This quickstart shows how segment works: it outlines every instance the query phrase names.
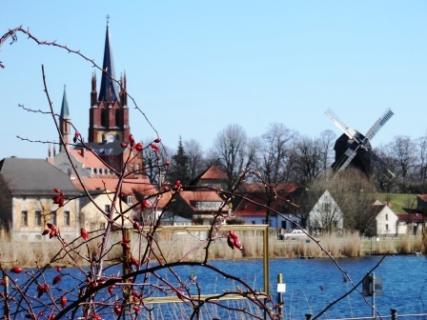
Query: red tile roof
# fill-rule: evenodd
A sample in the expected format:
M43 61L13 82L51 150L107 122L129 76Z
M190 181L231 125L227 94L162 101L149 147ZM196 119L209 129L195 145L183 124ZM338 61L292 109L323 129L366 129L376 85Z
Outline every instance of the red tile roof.
M194 212L207 211L218 211L215 209L211 210L201 209L197 207L197 203L202 202L216 202L222 205L224 201L218 194L217 192L209 190L204 190L202 191L181 191L177 196L181 198ZM228 208L225 205L222 211L226 212Z
M425 216L420 213L413 213L409 214L398 214L399 221L402 221L408 223L423 223L427 222L427 216Z
M98 157L96 154L89 150L81 149L74 149L70 148L69 151L70 155L83 165L83 168L108 168Z
M276 193L281 194L290 194L302 188L302 186L296 183L280 183L278 184L272 185L273 188ZM240 188L242 192L249 193L265 193L266 191L265 185L262 183L243 183Z
M201 174L198 180L226 180L229 178L228 177L224 169L219 166L215 165L211 165Z
M151 195L157 193L157 188L146 178L140 178L136 179L124 179L122 186L122 193L126 195L131 195L137 193L144 195ZM89 191L104 190L115 191L118 186L119 179L115 178L89 177L82 177L82 180L85 186ZM83 189L78 180L77 179L73 181L76 187L81 190Z

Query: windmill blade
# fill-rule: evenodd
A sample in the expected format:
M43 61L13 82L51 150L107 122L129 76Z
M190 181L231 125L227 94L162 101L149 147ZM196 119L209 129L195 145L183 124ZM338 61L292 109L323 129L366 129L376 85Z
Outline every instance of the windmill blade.
M387 109L383 115L378 119L368 131L365 136L367 138L365 139L371 140L377 133L381 128L394 114L392 110L391 109Z
M381 167L383 170L382 174L383 174L388 177L387 178L391 180L395 178L396 176L388 167L385 161L381 158L374 152L372 150L371 155L372 159L378 163L379 163Z
M360 147L360 145L356 145L358 146L354 149L350 148L352 147L347 148L347 149L344 153L333 166L337 173L338 172L345 170L351 162L355 157L357 154L357 152Z
M334 124L337 127L341 130L351 139L355 139L356 133L357 132L353 129L344 124L344 123L337 118L337 117L332 111L328 109L325 113L325 114Z

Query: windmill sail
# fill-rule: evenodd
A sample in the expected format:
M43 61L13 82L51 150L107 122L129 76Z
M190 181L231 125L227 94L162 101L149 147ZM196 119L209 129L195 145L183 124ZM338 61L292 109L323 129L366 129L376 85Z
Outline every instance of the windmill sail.
M371 140L385 123L391 118L394 114L391 109L387 109L383 116L378 119L368 131L365 136L367 138L365 139Z
M349 127L342 122L337 117L331 110L327 110L325 113L328 117L334 124L337 127L345 133L350 139L354 139L356 135L356 134L355 130Z

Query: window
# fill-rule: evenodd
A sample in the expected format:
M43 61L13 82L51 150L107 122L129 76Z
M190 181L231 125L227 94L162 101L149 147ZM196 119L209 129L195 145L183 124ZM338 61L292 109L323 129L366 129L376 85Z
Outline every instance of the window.
M281 227L282 229L286 229L287 226L286 221L281 221Z
M55 225L57 224L57 213L54 211L52 211L51 214L51 223Z
M386 231L388 232L389 230L389 226L387 223L385 226Z
M108 109L103 109L101 113L101 126L106 127L108 126Z
M388 214L385 215L385 220L388 221Z
M109 204L106 204L105 207L105 211L108 215L109 211L110 213L111 207Z
M70 211L64 211L64 225L66 226L70 226Z
M42 224L42 216L41 211L37 210L36 212L35 210L35 225L37 226L41 226Z
M121 117L121 113L120 109L117 109L115 113L115 118L116 126L119 127L122 125Z
M28 211L24 210L22 211L21 212L21 226L26 226L24 227L28 226Z
M106 228L106 223L100 223L100 229L102 230Z
M328 202L326 202L322 204L323 210L323 212L328 213L331 211L331 204Z
M128 204L132 204L133 200L133 196L132 195L128 195L126 198L126 203Z

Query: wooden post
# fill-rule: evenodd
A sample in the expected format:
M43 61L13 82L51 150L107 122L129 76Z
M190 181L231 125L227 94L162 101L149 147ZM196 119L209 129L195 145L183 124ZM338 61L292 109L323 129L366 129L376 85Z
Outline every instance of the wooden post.
M390 311L391 311L391 320L397 320L398 316L397 314L397 310L392 308Z

